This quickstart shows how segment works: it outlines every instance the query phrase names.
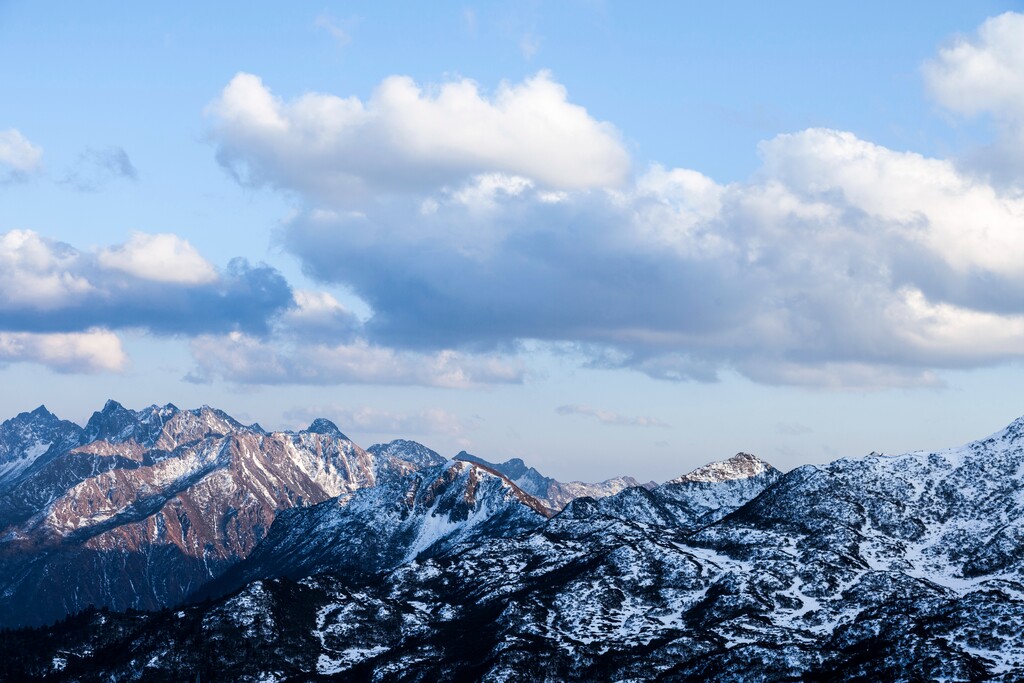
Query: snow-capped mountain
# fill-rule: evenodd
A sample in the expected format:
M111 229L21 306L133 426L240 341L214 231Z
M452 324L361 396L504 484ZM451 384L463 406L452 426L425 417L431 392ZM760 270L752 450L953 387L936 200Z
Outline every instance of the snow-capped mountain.
M709 464L659 486L628 488L617 494L597 500L583 498L569 502L562 515L581 519L600 515L614 517L624 520L679 528L694 531L721 519L752 500L781 477L782 473L769 464L750 454L740 453L727 460Z
M385 444L374 444L367 448L367 452L374 456L378 463L378 479L396 476L403 476L415 470L439 465L445 463L447 459L425 446L414 441L402 439L397 439Z
M245 426L217 409L180 410L172 405L132 411L110 400L83 428L58 420L42 408L0 425L8 476L0 495L0 626L47 623L92 605L119 609L154 609L175 603L249 554L266 533L279 511L296 506L312 505L419 468L419 464L392 454L371 455L349 440L328 420L317 420L303 431L267 433L257 425Z
M79 444L82 428L71 422L61 420L47 410L44 405L30 412L25 412L0 424L0 493L14 485L28 470L50 452L61 452Z
M105 614L84 615L61 630L8 633L0 639L10 659L7 671L70 680L188 679L214 672L237 679L274 680L334 677L347 680L414 681L456 680L887 681L1019 681L1024 679L1024 533L1024 423L1023 419L987 439L945 451L871 456L799 468L782 476L747 455L704 468L649 492L632 489L602 502L582 498L532 532L453 546L368 580L339 573L255 581L236 594L212 603L143 617ZM697 523L678 518L661 487L706 502L714 486L740 496L753 492L753 498L730 511L736 499L710 513L694 502ZM665 506L665 517L645 513L652 500Z
M553 511L560 511L571 501L577 498L586 497L600 498L612 495L631 487L641 486L638 481L628 476L622 476L596 483L576 481L564 483L543 475L533 467L529 467L522 459L514 458L502 463L493 463L461 450L454 459L477 463L488 467L502 474L521 489L537 499ZM644 485L652 488L653 483Z
M468 461L455 461L413 472L405 477L342 495L311 507L281 511L266 537L249 556L202 592L203 596L222 594L238 589L255 580L284 576L300 578L328 571L343 573L351 580L364 579L418 559L437 555L460 544L511 536L537 528L551 516L547 508L498 473Z

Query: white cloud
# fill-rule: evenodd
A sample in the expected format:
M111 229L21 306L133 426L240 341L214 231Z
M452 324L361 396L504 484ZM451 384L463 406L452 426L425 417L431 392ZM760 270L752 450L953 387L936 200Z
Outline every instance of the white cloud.
M612 125L594 120L584 108L569 102L565 88L543 71L519 84L502 84L492 96L485 95L474 81L463 79L423 88L404 75L386 78L366 101L310 92L289 103L276 98L256 75L239 73L208 108L220 161L245 184L268 184L305 193L331 203L352 202L371 190L402 191L457 184L471 175L490 173L524 176L548 188L561 189L620 185L629 173L630 159Z
M225 336L200 335L190 343L198 370L189 377L194 381L208 381L216 377L240 383L261 384L309 384L314 385L357 384L410 385L450 388L465 388L498 383L520 383L523 378L523 370L519 365L495 356L464 354L449 350L430 353L408 352L372 345L361 339L345 344L298 344L288 349L274 341L263 341L238 333Z
M592 362L605 367L628 366L662 379L712 379L721 367L732 367L759 381L864 388L937 384L933 369L987 364L1024 356L1024 199L960 171L950 161L887 149L841 131L811 129L762 143L763 166L750 182L721 185L693 170L654 167L631 187L600 191L566 191L553 202L531 183L480 175L464 187L434 192L429 213L416 206L370 206L353 225L347 217L298 218L288 227L286 244L317 277L353 288L376 312L366 323L371 339L413 347L503 346L524 339L578 342L599 349Z
M166 334L227 332L238 328L254 334L266 334L272 322L294 305L293 291L281 275L267 266L251 266L241 258L230 262L224 272L217 272L186 240L171 234L148 235L137 232L126 244L84 251L30 231L0 232L0 330L24 332L77 332L96 327L112 329L141 328Z
M659 379L711 381L725 367L757 381L857 389L940 384L936 370L992 364L1024 357L1024 193L1008 174L978 173L976 165L883 147L844 131L815 128L770 138L759 146L763 166L747 181L721 185L695 169L654 166L635 177L617 131L568 101L565 89L545 72L487 97L472 81L460 80L422 89L406 77L387 78L367 101L312 93L284 103L252 75L239 74L208 109L221 161L244 181L296 191L306 205L284 228L284 243L312 276L354 292L373 312L344 344L308 343L288 353L259 346L237 358L269 356L231 373L268 381L318 381L321 373L344 380L446 384L443 358L454 349L505 351L523 340L574 344L594 367L630 367ZM942 104L962 114L991 113L1007 142L1004 171L1024 171L1024 15L1008 14L987 21L975 36L955 41L924 69L929 86Z
M924 70L927 84L938 101L951 110L970 115L987 112L1024 120L1024 15L1012 12L1008 12L988 19L980 26L975 37L959 37L949 45L941 49L936 59L926 63Z
M31 231L15 230L0 234L0 289L7 306L20 305L49 309L63 306L80 299L96 288L79 269L80 253L68 247L45 239Z
M128 361L118 337L108 330L95 329L80 333L69 333L41 334L0 332L0 363L29 362L42 364L62 373L82 373L121 372L127 365Z
M126 243L117 247L100 250L97 261L104 268L123 272L144 280L180 284L203 284L215 281L218 276L215 267L204 259L188 241L174 234L148 234L135 232Z
M42 149L34 145L16 129L0 130L0 182L6 182L24 179L28 175L36 171L41 167Z
M967 160L968 167L978 168L1002 182L1019 185L1024 182L1024 14L1008 12L985 21L973 37L961 36L939 51L938 56L924 65L925 80L931 93L939 103L954 112L968 116L990 114L996 122L1000 135L996 144L975 151Z
M585 405L564 405L556 408L557 413L563 415L575 415L591 417L603 424L617 426L660 427L669 427L667 423L657 418L644 416L627 416L609 410L596 408Z

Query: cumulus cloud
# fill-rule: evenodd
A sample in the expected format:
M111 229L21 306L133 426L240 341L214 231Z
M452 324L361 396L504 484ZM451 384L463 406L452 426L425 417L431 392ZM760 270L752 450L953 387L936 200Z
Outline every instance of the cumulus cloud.
M226 333L236 329L252 334L268 334L273 321L294 305L292 290L280 273L267 266L253 266L240 259L233 260L222 273L213 268L188 242L174 235L133 235L126 244L95 251L84 251L29 231L12 231L0 234L0 330L27 332L78 332L93 328L143 328L163 334Z
M952 110L967 114L989 112L1019 120L1024 116L1024 43L1020 40L1024 34L1024 15L1012 12L987 19L973 36L959 36L949 45L940 49L937 58L926 63L924 69L928 84L938 101Z
M207 284L218 280L218 275L214 266L204 259L190 243L174 234L156 234L134 233L126 244L100 251L97 258L100 267L125 273L137 278L159 282L187 285Z
M524 373L522 366L496 356L464 354L449 350L432 353L401 351L373 345L360 338L348 344L302 344L290 349L275 342L260 340L237 332L226 336L203 335L192 340L191 349L198 368L186 378L194 382L207 382L217 378L245 384L301 384L316 385L352 384L409 385L451 388L466 388L489 384L522 382Z
M524 179L479 176L459 187L432 194L428 212L401 205L374 205L359 213L306 212L288 224L284 242L315 277L351 287L375 312L365 326L370 338L382 343L413 348L501 348L517 340L572 341L595 349L591 363L605 367L631 367L663 379L713 379L721 367L732 367L761 382L860 387L934 385L934 368L975 366L1018 357L1024 344L1024 200L959 171L952 162L884 148L840 131L813 129L772 139L761 146L762 169L748 182L722 186L693 170L654 168L627 189L551 193Z
M469 81L452 82L425 94L407 79L387 79L367 103L312 93L284 104L252 76L239 75L211 107L220 156L246 182L266 183L298 192L307 204L283 229L283 244L315 279L348 288L373 310L357 334L367 347L404 349L392 353L507 352L525 339L573 346L592 367L631 368L660 379L711 381L726 367L759 382L859 389L942 384L938 370L996 364L1024 356L1024 192L951 160L883 147L844 131L815 128L774 137L760 144L761 168L747 181L722 185L694 169L654 166L634 176L614 130L567 101L564 90L545 73L487 98ZM1024 20L1011 14L987 21L976 36L956 41L925 69L932 89L943 104L963 113L991 112L1006 133L1024 121L1020 83Z
M138 173L125 150L116 146L109 146L101 149L88 148L80 154L74 166L70 169L61 182L84 192L94 192L103 188L112 181L118 179L137 180Z
M924 72L927 85L938 102L952 111L969 116L989 113L996 121L1002 133L999 143L984 150L975 161L985 164L999 178L1020 182L1024 176L1024 163L1021 159L1024 148L1024 42L1024 14L1008 12L984 21L974 36L961 36L940 50L936 58L924 64Z
M119 372L125 368L128 362L119 338L108 330L95 329L79 333L69 333L43 334L0 332L0 363L31 362L45 365L58 372L69 373Z
M429 189L462 180L471 175L490 172L525 176L551 189L615 186L625 181L631 161L612 125L593 119L584 108L570 102L565 88L544 71L518 84L503 84L489 97L472 80L462 79L423 88L406 76L392 76L381 82L367 101L311 92L287 103L274 96L257 76L240 72L207 109L220 163L241 182L298 191L330 203L352 203L372 191L392 192Z
M0 184L24 180L32 173L36 171L41 167L42 149L33 144L16 129L0 130Z
M591 417L603 424L617 426L660 427L668 427L668 424L656 418L643 416L627 416L608 410L596 408L585 405L564 405L557 408L556 412L561 415L573 415Z

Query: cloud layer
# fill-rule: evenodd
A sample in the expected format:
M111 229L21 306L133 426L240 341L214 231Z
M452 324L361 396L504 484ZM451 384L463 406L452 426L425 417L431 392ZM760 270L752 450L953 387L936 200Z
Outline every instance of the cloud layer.
M293 292L283 277L269 265L254 266L243 260L233 260L224 271L218 271L185 240L173 234L135 234L125 244L87 252L29 231L12 231L0 234L0 330L32 332L75 332L97 327L110 329L141 328L160 334L226 333L237 330L264 336L270 331L271 321L293 305Z
M376 312L367 324L369 338L398 347L501 349L521 339L577 342L598 366L631 366L656 377L710 379L720 367L732 367L761 382L855 386L934 384L933 368L976 366L1020 356L1024 341L1024 200L958 170L953 162L887 149L840 131L813 129L772 139L761 146L762 168L750 182L721 186L693 170L653 168L626 190L562 192L555 197L526 179L477 175L458 188L431 195L428 212L394 204L375 204L359 214L309 211L288 225L284 243L316 278L352 287Z
M728 368L759 382L850 388L940 384L939 370L999 363L1024 357L1024 54L1024 16L1010 13L986 21L975 35L955 39L923 67L926 83L939 103L961 116L988 115L1000 143L967 159L942 159L881 146L840 130L814 128L776 136L760 144L761 167L745 182L721 184L692 168L636 167L614 126L591 115L547 71L488 93L467 78L423 86L403 76L385 78L367 100L316 93L283 100L254 75L238 73L206 109L218 160L240 183L288 191L300 207L281 229L281 242L325 291L294 290L275 269L239 261L217 269L180 236L137 234L121 245L83 251L24 230L0 234L0 330L6 335L5 360L61 363L24 350L35 335L53 340L53 348L84 349L67 368L116 369L125 361L106 335L126 327L189 337L196 364L191 379L271 384L371 383L458 387L522 381L527 372L515 356L530 339L575 351L589 366L633 369L661 379L709 381ZM10 181L39 169L42 152L16 130L0 132L0 171ZM95 155L91 165L128 178L135 173L126 155ZM364 321L326 291L334 285L361 298L373 313ZM584 406L565 406L563 411L620 424L631 419Z
M119 372L127 366L128 360L119 339L114 333L104 330L90 330L82 333L40 334L0 332L0 363L31 362L45 365L58 372L75 373Z
M203 335L193 340L190 346L198 368L188 379L197 383L220 379L247 384L297 384L320 385L350 384L411 385L451 388L467 388L489 384L522 382L525 370L519 365L497 356L464 354L449 350L427 353L396 350L371 344L364 339L342 344L317 343L281 344L279 340L263 341L237 332L226 336Z
M1020 357L1024 340L1024 196L1004 183L994 184L953 161L888 149L839 130L813 129L777 136L761 144L762 168L747 182L722 185L692 169L652 167L627 183L628 160L611 129L566 100L565 90L543 72L517 86L504 85L492 101L482 98L476 85L462 81L441 85L428 95L405 79L386 79L368 104L313 93L284 105L253 76L239 75L212 106L221 157L247 169L247 177L300 192L309 205L284 228L284 244L316 279L350 288L373 308L363 335L372 342L427 353L453 348L478 351L511 350L523 339L574 343L595 366L632 368L666 379L711 379L728 366L760 382L851 387L936 384L934 369L977 366ZM929 82L942 103L967 114L978 108L996 113L1007 128L1024 121L1024 101L1017 102L1024 17L1008 14L985 23L977 38L952 45L927 67ZM408 171L418 182L395 181Z

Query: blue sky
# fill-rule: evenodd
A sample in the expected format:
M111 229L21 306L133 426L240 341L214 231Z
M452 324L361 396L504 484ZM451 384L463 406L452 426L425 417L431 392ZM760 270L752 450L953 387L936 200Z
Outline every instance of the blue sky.
M834 7L813 3L580 3L334 3L175 5L0 2L0 410L6 416L44 403L62 416L82 421L109 396L130 406L211 404L270 428L295 427L323 414L362 444L409 436L449 455L462 448L493 459L520 456L558 478L596 479L623 473L661 480L742 449L785 467L848 455L953 445L995 430L1024 411L1017 396L1024 348L1024 167L1024 19L1018 2L864 4Z

